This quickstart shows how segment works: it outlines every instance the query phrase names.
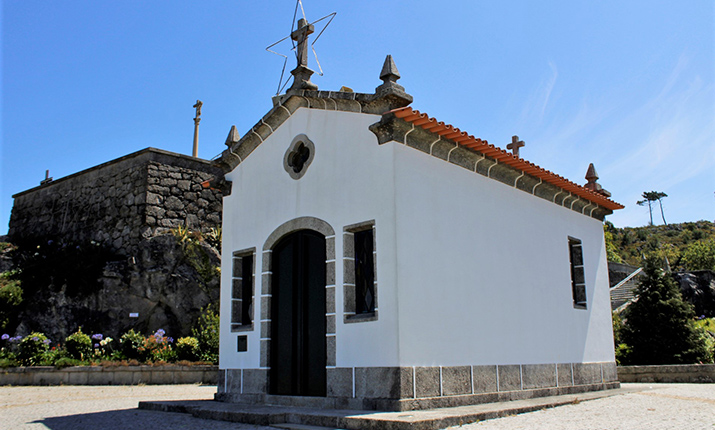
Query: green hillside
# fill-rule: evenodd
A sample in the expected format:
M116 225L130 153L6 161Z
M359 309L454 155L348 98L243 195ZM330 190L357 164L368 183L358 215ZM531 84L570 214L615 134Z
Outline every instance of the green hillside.
M715 241L715 225L709 221L698 221L678 224L636 227L617 228L607 221L604 227L608 251L609 261L621 262L640 267L643 256L651 253L655 253L662 258L667 257L672 269L681 268L691 270L697 270L707 268L698 266L707 265L715 257ZM714 266L709 270L715 270Z

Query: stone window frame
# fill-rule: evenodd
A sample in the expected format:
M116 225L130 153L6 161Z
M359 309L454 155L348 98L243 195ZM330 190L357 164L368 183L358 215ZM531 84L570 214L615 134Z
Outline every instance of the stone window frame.
M343 298L343 323L354 323L378 321L378 290L377 267L377 249L375 219L371 220L349 225L343 228L343 289L344 293ZM356 314L357 302L356 304L355 264L354 233L361 232L361 231L372 230L373 246L373 264L374 284L373 288L374 296L374 311L366 313Z
M260 369L270 369L270 357L272 293L272 251L275 246L283 237L300 230L313 230L325 236L326 246L326 289L325 293L326 301L326 368L336 368L336 308L335 293L336 289L335 252L335 232L331 225L325 221L314 217L300 217L287 222L275 229L269 236L263 246L262 261L260 317Z
M303 176L314 159L315 151L315 144L304 134L300 134L295 136L284 155L283 164L284 168L293 180L298 180ZM301 145L308 150L308 158L304 161L300 170L296 172L291 162L292 156Z
M255 288L256 260L256 247L250 248L232 252L232 271L231 294L231 318L229 323L231 332L254 331L254 312L256 300ZM251 317L251 324L244 324L241 322L234 322L233 306L235 301L243 301L242 297L238 299L235 291L237 284L242 294L244 289L243 281L244 275L243 270L243 257L252 256L250 295L251 303L249 307L248 313Z
M585 277L585 267L583 261L583 245L581 240L568 235L569 257L573 305L575 309L587 309L587 291ZM580 277L576 276L579 271L581 272ZM580 252L576 253L575 250L578 248ZM583 300L579 300L579 297L583 297Z

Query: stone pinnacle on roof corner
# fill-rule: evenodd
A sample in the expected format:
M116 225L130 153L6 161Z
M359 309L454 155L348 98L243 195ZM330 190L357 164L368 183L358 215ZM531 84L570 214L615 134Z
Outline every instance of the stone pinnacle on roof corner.
M401 76L391 55L387 55L380 73L380 78L384 82L376 88L375 93L376 96L395 96L404 100L404 105L408 105L413 101L412 96L406 93L404 87L397 83L397 80L401 78Z
M586 174L585 178L588 182L583 187L589 190L600 194L606 197L611 197L611 193L605 189L599 184L596 182L599 178L593 163L590 163Z

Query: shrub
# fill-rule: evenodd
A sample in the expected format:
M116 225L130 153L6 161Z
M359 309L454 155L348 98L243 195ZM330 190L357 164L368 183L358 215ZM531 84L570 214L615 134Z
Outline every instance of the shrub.
M32 332L20 341L18 357L19 361L24 365L28 366L37 365L41 362L43 353L49 350L49 344L50 342L44 334L37 332Z
M0 274L0 329L5 329L9 327L17 315L19 310L19 305L22 303L23 299L22 295L23 291L19 280L13 279L16 274L15 272L4 272Z
M41 354L40 359L38 364L42 366L55 366L57 361L63 358L67 358L67 354L66 351L59 349L53 347Z
M122 335L120 339L120 344L119 344L121 353L128 359L142 359L142 350L139 349L143 347L144 340L144 336L137 332L131 329Z
M214 363L218 363L219 333L219 314L214 311L209 304L203 311L197 322L196 326L192 330L192 334L197 340L199 345L198 350L198 355L200 360Z
M715 271L715 240L710 240L706 241L700 240L689 245L684 251L682 257L682 262L686 269L691 271L698 270L711 270Z
M69 357L62 357L58 359L54 362L54 366L58 369L74 366L79 366L83 364L83 362Z
M81 327L74 333L67 337L65 341L65 348L68 354L73 358L79 360L87 360L91 357L92 351L92 341L88 334L83 333Z
M652 364L687 364L710 361L712 357L711 352L707 350L705 331L695 326L693 306L684 301L678 287L670 276L666 275L659 266L660 260L650 255L644 262L644 276L640 277L639 285L636 290L637 298L623 313L624 325L622 332L622 339L630 348L627 364L647 365Z
M193 337L182 337L177 340L176 345L176 351L178 360L195 361L199 360L199 343L197 339Z
M14 357L8 357L0 358L0 368L4 368L15 367L19 366L20 364Z

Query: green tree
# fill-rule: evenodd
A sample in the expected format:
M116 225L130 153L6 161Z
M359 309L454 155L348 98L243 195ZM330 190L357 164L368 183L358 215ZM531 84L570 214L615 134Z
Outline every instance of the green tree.
M654 191L644 192L642 194L643 199L636 202L639 206L644 206L647 204L649 209L650 221L649 225L654 225L653 221L652 210L652 206L653 202L657 201L660 205L661 212L664 224L668 225L665 220L663 211L662 202L662 198L667 197L666 193Z
M623 313L624 326L621 332L623 342L630 347L626 364L652 365L659 364L685 364L712 361L712 355L707 348L704 331L696 327L694 320L695 315L692 306L684 301L674 280L663 271L660 266L661 259L651 254L644 262L644 272L636 292L636 299Z
M615 227L610 222L606 222L604 226L604 238L606 247L607 259L609 261L617 263L623 263L623 260L619 254L618 249L614 242L613 234L611 230Z
M711 270L715 271L715 240L708 240L706 241L700 240L689 245L683 252L681 261L687 270Z

